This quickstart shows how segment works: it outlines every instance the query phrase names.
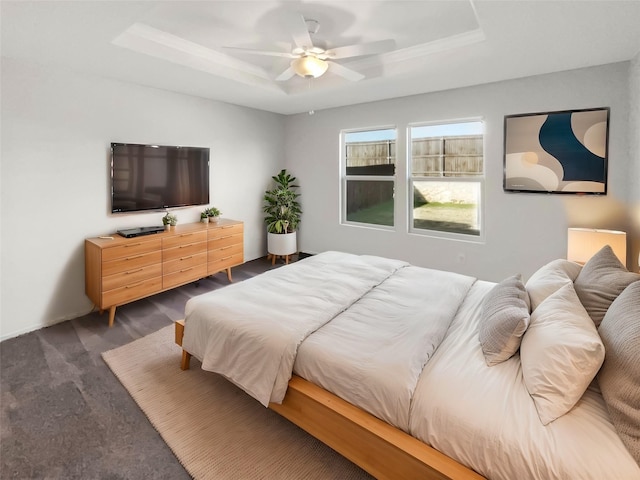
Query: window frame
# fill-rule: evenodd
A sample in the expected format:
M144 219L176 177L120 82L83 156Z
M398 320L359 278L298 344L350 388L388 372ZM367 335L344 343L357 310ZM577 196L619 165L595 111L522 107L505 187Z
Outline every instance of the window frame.
M340 132L340 178L341 182L340 195L340 224L342 225L366 228L371 228L391 231L395 231L397 222L395 214L396 206L395 208L398 173L397 175L398 159L397 151L398 141L398 129L396 125L381 126L349 129L342 129ZM366 132L373 132L380 130L395 130L395 144L396 152L394 158L394 175L347 175L347 165L346 149L347 145L346 134ZM376 181L392 182L393 192L392 196L393 204L394 218L393 225L389 225L370 223L352 221L347 219L347 186L349 181Z
M407 193L406 197L408 233L413 234L478 243L484 243L486 237L484 216L486 197L485 192L486 170L486 120L482 117L467 118L437 121L415 122L407 125L406 134L406 142L407 146L406 153ZM447 177L443 175L437 176L413 175L413 141L412 132L414 128L469 123L478 123L482 123L482 174L475 176L457 176ZM414 227L414 188L415 182L446 183L478 183L478 196L477 211L479 235L461 233Z

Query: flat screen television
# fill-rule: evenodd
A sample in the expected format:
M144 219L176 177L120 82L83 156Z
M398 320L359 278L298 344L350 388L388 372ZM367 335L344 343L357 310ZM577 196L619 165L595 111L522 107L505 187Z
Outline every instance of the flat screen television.
M160 210L175 207L205 205L209 203L209 148L198 147L150 145L123 143L111 143L111 213L118 213Z

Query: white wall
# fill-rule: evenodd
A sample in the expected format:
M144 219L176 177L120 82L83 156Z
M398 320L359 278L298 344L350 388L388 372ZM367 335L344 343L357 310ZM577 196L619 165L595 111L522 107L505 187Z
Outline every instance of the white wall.
M316 252L332 249L358 253L369 253L407 260L417 265L466 273L482 279L497 281L520 271L526 279L545 262L566 256L567 226L578 226L609 228L627 228L627 180L630 167L628 140L629 100L628 95L629 63L620 64L547 75L321 111L288 117L286 121L286 142L287 168L299 178L303 214L299 246L303 251ZM449 240L407 233L406 184L399 180L396 191L396 232L340 225L340 199L339 132L344 129L395 125L398 129L397 178L406 178L405 152L406 148L405 130L408 123L470 118L483 117L485 121L485 242L479 243ZM510 114L599 107L611 106L608 191L606 196L587 196L504 193L502 188L503 156L503 117Z
M88 312L93 306L84 293L84 264L83 241L87 237L111 233L120 228L161 224L162 213L153 213L113 216L109 214L109 149L111 141L205 146L211 149L211 204L221 209L224 217L245 221L245 258L249 260L265 255L266 245L261 207L263 194L273 174L283 167L284 118L279 115L149 88L42 67L27 66L2 58L1 151L2 155L1 202L1 289L2 295L0 333L3 339ZM201 208L176 210L180 222L198 222Z
M629 81L629 103L630 107L629 126L629 156L631 159L631 163L628 174L629 182L628 199L631 207L630 212L629 233L630 231L630 260L634 269L637 270L640 252L640 52L639 52L632 61L630 66Z

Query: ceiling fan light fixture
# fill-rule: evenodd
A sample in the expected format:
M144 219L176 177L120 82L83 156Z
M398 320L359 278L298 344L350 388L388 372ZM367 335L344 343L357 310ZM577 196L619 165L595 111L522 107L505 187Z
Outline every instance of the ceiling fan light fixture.
M314 56L303 56L303 57L295 59L291 62L291 66L297 75L307 78L318 78L326 72L328 68L328 63Z

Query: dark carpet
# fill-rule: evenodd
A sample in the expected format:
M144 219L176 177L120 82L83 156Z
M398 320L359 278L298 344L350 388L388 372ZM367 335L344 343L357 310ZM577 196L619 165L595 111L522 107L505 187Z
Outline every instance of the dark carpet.
M94 313L4 341L0 345L0 479L186 479L190 477L136 404L102 359L101 353L152 333L184 317L184 305L189 298L228 285L226 274L222 272L206 279L117 308L114 326L108 329L108 314ZM232 269L234 282L238 282L273 268L265 257Z

